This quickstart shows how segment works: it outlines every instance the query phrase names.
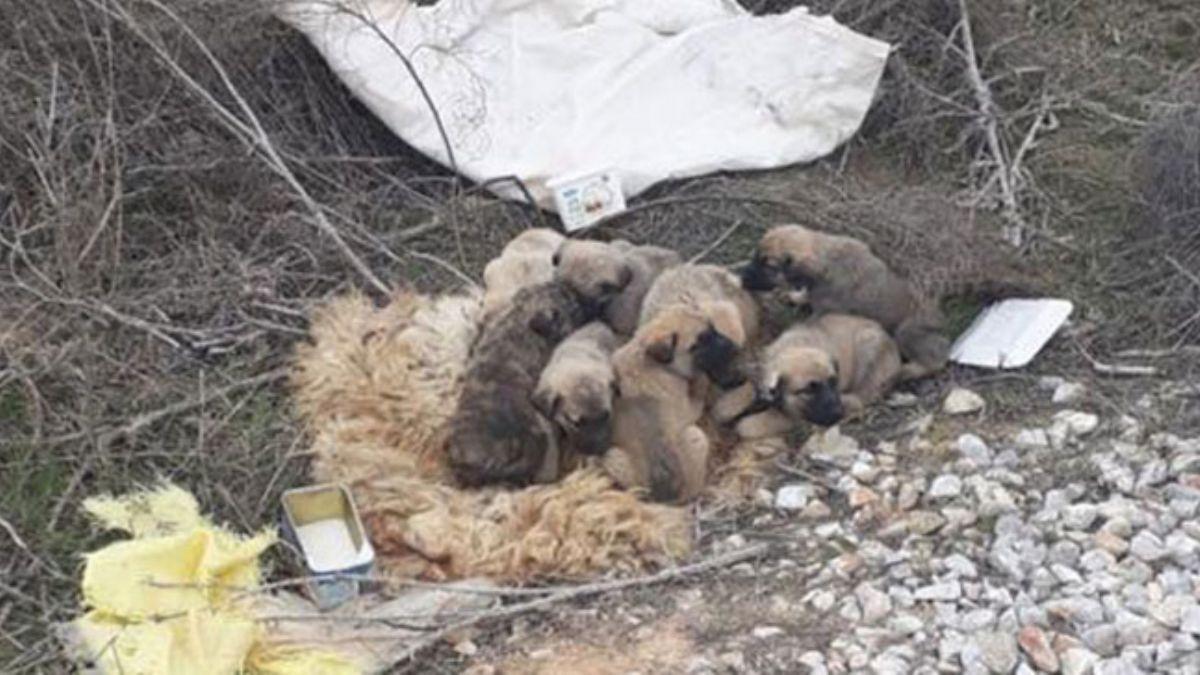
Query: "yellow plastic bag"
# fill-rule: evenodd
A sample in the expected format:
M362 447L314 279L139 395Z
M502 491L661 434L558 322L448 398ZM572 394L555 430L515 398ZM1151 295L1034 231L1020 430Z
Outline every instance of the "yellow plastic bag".
M360 670L338 655L317 650L263 648L261 629L248 610L250 597L259 584L258 556L276 541L274 533L268 530L247 538L220 528L201 515L195 497L178 487L166 485L118 498L87 499L83 507L106 528L126 531L134 538L112 544L86 556L82 583L83 601L88 611L73 624L99 672L130 675L218 675L248 672L264 675L351 675Z

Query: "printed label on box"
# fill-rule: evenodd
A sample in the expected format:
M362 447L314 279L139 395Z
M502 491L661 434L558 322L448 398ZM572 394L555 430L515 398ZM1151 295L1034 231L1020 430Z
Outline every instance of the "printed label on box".
M570 233L587 227L606 217L623 211L626 206L619 179L612 171L604 171L577 177L552 180L547 184L553 191L557 208L565 229Z

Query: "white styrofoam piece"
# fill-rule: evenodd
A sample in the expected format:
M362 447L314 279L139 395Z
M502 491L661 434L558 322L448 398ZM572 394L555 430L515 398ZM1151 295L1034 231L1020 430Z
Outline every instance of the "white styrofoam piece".
M356 547L346 521L341 518L331 518L312 522L295 527L296 537L304 553L310 568L315 573L327 573L347 570L372 561L374 553L371 543L364 538L362 547Z
M1071 301L1060 299L1008 299L986 308L952 346L951 359L960 364L980 367L1004 369L1018 368L1027 365L1063 324L1074 310Z
M625 210L626 204L619 177L613 171L600 171L582 175L566 177L549 181L546 185L553 191L556 207L566 231L573 232L586 228L604 218Z

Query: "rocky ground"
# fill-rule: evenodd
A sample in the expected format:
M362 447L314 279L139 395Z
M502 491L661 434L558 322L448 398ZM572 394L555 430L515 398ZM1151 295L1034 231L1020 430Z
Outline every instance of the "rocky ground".
M708 513L704 521L711 554L761 541L773 542L770 554L705 579L568 608L550 618L531 618L460 643L444 663L477 674L498 672L647 673L1015 673L1058 672L1067 674L1200 673L1200 437L1185 438L1152 429L1131 415L1097 415L1088 387L1058 378L1031 378L1025 394L1045 403L1040 425L997 423L989 413L989 397L958 387L933 400L926 413L915 395L898 394L888 404L909 421L884 440L868 443L836 430L811 437L805 447L780 461L777 487L759 492L756 509L732 521ZM1164 385L1138 402L1142 411L1162 407L1179 385Z

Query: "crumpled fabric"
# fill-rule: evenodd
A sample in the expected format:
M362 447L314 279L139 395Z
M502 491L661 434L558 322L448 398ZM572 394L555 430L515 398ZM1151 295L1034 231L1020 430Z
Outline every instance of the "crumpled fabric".
M245 673L268 675L350 675L361 671L341 656L324 650L292 647L286 649L264 644L262 628L251 613L251 597L260 584L259 555L277 540L273 531L265 530L249 538L221 528L203 516L193 495L170 484L118 497L86 499L83 507L103 528L124 531L132 536L86 555L82 583L83 604L88 611L72 624L96 672L129 675L214 675Z

